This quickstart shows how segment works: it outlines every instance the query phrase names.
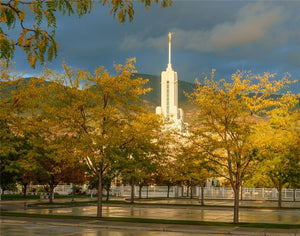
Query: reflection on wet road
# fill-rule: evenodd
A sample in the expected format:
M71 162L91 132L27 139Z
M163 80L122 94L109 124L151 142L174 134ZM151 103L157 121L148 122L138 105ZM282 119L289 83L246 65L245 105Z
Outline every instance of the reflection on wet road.
M195 207L188 207L180 208L172 207L164 208L159 206L155 207L125 206L103 206L103 217L123 217L146 218L159 219L182 220L209 221L232 222L233 216L233 209L231 208L216 209L212 208L207 209L203 209ZM272 223L296 224L300 224L300 212L295 210L288 210L280 211L282 210L259 209L240 209L240 222ZM96 216L96 206L86 206L84 207L63 208L43 209L34 209L18 210L20 211L24 211L28 213L51 214L71 215L90 216Z
M54 236L52 235L61 236L120 236L163 236L184 236L188 233L165 232L153 231L115 230L90 228L79 227L65 226L60 226L38 225L34 224L18 225L18 227L14 224L5 223L1 225L1 234L7 236L16 236L33 235ZM198 235L203 235L201 234L195 234Z

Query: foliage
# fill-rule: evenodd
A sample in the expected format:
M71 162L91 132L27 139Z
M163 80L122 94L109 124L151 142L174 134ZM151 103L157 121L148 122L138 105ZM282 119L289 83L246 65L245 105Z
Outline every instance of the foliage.
M133 63L136 59L129 59L126 65L115 65L117 75L112 76L102 67L97 68L93 74L86 71L78 70L74 70L64 64L64 74L60 74L54 71L46 70L44 76L45 79L52 81L53 87L43 95L43 99L47 98L51 105L47 112L51 119L62 132L68 144L68 149L77 160L86 165L90 173L98 179L98 210L97 215L101 218L102 202L102 190L105 176L122 166L122 160L127 157L127 148L131 145L138 149L138 145L133 146L140 134L144 134L139 144L149 142L148 134L143 130L147 126L139 126L143 117L148 117L149 113L143 106L140 96L150 90L143 87L147 81L140 78L132 78L132 74L135 72ZM55 129L53 133L58 133Z
M251 179L255 183L259 179L266 185L268 184L277 188L279 196L278 206L281 207L281 191L284 186L289 186L294 187L299 186L300 178L300 174L299 170L300 168L299 121L299 109L295 108L298 102L297 95L287 94L280 98L282 106L270 112L270 118L259 126L257 130L256 141L259 148L259 154L262 158L262 162L257 167L258 173L255 177L258 179Z
M157 116L149 112L144 106L140 97L148 91L144 86L147 81L140 78L133 78L135 59L129 59L126 65L115 65L117 76L112 76L102 67L97 68L93 74L82 70L75 70L63 64L64 74L46 69L44 75L38 79L32 79L25 81L21 79L15 79L9 75L9 67L3 75L1 86L1 106L4 111L1 115L1 123L5 127L1 131L1 138L5 146L1 154L1 160L5 160L4 167L13 170L17 170L24 174L26 170L37 171L39 177L37 181L49 184L49 190L51 194L54 188L60 181L73 182L83 181L83 169L79 168L83 163L98 180L99 212L101 209L103 177L113 171L118 171L126 165L129 156L133 156L141 161L146 158L153 162L159 150L155 148L159 143L158 132L160 124ZM9 157L18 157L12 160L13 165L8 165ZM18 142L19 138L23 142Z
M75 176L69 173L80 173L81 181L84 176L80 167L74 165L70 154L67 150L67 140L64 133L59 124L55 122L52 105L51 100L55 91L49 92L54 85L47 82L41 79L22 79L17 76L15 72L10 72L10 66L4 61L2 61L1 87L0 91L1 101L0 105L3 112L0 117L2 126L1 131L1 143L3 147L0 154L1 158L1 175L2 177L9 172L15 177L15 181L21 182L24 186L24 196L26 193L26 187L29 182L49 183L51 192L61 180L75 182L80 180L75 180ZM11 177L10 181L14 180Z
M140 195L142 186L152 181L154 175L157 171L162 159L164 151L163 144L163 136L160 129L161 123L158 116L154 114L147 111L147 112L139 114L135 117L129 125L125 127L124 133L127 133L128 139L132 141L121 150L124 156L123 163L123 168L121 173L123 180L130 182L132 189L131 201L133 204L134 198L134 194L133 187L134 189L134 184L138 183L140 187Z
M189 183L188 185L196 185L198 184L203 185L206 181L209 178L213 176L210 172L212 168L210 163L208 163L206 158L204 157L206 156L200 156L204 154L200 152L198 154L197 149L194 148L194 147L192 143L188 143L188 139L183 145L181 145L179 153L176 156L176 160L175 164L177 172L178 180L190 182Z
M22 135L22 122L25 118L20 115L26 112L26 100L24 94L24 90L22 87L23 82L13 69L13 71L9 70L12 66L5 61L1 60L0 63L0 110L0 141L1 145L0 152L0 165L1 183L1 187L5 189L6 185L10 185L16 183L19 177L18 169L12 168L16 161L19 161L19 157L25 155L26 151L23 150L28 144Z
M271 95L278 92L287 84L291 83L289 74L279 80L272 80L275 75L267 73L260 75L253 75L238 71L232 75L232 82L226 82L225 80L217 81L214 80L214 70L211 78L206 78L203 85L197 82L197 87L190 97L193 103L200 108L193 125L191 125L191 135L190 140L199 153L202 153L208 161L213 163L215 167L214 170L218 175L227 179L230 183L234 191L235 204L234 205L234 223L238 223L239 191L243 180L246 174L251 170L251 166L255 166L259 161L257 157L257 148L254 144L253 139L256 125L263 119L262 116L268 115L271 111L284 105L282 101Z
M91 12L96 1L94 0L30 0L26 1L16 0L0 0L0 23L6 24L6 27L0 27L0 59L10 60L13 56L16 46L25 51L28 57L27 58L29 64L33 67L35 66L38 60L43 64L46 60L51 61L53 57L57 56L58 45L55 39L55 31L57 27L56 22L56 12L59 11L60 13L69 15L76 14L80 17ZM99 0L99 4L105 5L111 9L110 13L113 17L117 17L120 23L125 23L127 16L132 22L134 14L134 6L135 2L131 0ZM172 0L138 0L137 2L144 3L146 10L150 7L153 1L157 4L160 3L162 7L166 7L172 4ZM13 34L18 34L17 38L12 37ZM17 24L18 28L16 30L15 28Z

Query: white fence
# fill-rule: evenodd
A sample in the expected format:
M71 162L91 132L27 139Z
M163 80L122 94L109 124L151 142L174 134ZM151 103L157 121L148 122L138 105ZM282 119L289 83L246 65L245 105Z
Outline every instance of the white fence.
M243 188L241 192L241 198L244 200L277 200L278 198L278 193L277 189L273 188ZM204 194L205 198L210 199L232 199L234 198L234 194L232 189L231 188L219 187L210 187L204 189ZM282 200L288 201L292 201L294 198L294 193L295 195L295 199L300 202L300 189L292 190L294 189L286 189L286 188L282 190ZM197 191L200 193L200 190Z
M278 191L274 188L242 188L242 200L278 200ZM232 188L220 187L204 187L204 197L207 199L234 199L234 194ZM143 198L152 197L167 197L168 193L168 186L143 186L142 188L141 195ZM113 186L110 191L110 195L118 197L129 197L131 194L131 186ZM300 201L300 189L292 190L294 189L286 189L286 188L282 190L282 200L285 201L294 201L292 200ZM190 188L188 191L187 187L177 186L172 186L169 190L169 197L181 197L190 196ZM62 195L68 195L72 194L72 185L58 185L54 190L55 193ZM40 190L45 186L42 185L32 185L28 187L28 194L40 194ZM81 185L81 192L85 192L87 194L94 195L98 192L94 189L90 190L87 185ZM201 193L201 188L198 186L193 187L193 197L196 198L200 197ZM19 193L23 192L20 185L17 192L6 191L2 194ZM135 185L135 197L139 197L139 187ZM105 189L103 194L106 194Z
M278 200L278 191L274 188L242 188L242 200ZM204 187L204 197L207 199L234 199L234 194L232 188L218 187ZM167 186L143 186L141 193L142 198L153 197L167 197ZM295 193L295 200L300 202L300 189L292 190L294 189L282 189L282 201L293 201ZM113 187L110 193L111 195L119 197L129 197L131 194L131 186L120 186L118 187ZM169 193L169 197L181 197L190 196L190 189L189 194L187 193L188 189L185 187L178 186L170 187ZM193 197L199 198L201 194L201 187L197 186L193 188ZM138 197L139 195L139 187L135 185L135 196Z

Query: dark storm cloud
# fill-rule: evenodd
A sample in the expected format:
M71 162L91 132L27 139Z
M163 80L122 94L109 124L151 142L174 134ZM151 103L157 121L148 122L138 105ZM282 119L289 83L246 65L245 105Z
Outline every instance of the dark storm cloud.
M175 33L176 40L174 45L180 48L190 50L202 52L221 52L229 49L251 44L258 41L263 41L274 27L281 24L284 19L285 12L283 8L277 7L271 7L261 3L250 3L240 9L237 13L236 19L233 21L223 21L216 24L210 29L204 29L200 26L196 26L192 29L188 30L177 27L172 29ZM126 37L121 47L128 49L153 48L160 50L165 47L166 38L165 34L158 37L141 38L139 34L138 35L134 34Z
M167 33L170 31L174 32L172 58L173 67L179 73L179 79L191 81L211 72L211 68L215 68L220 78L228 77L238 69L250 70L256 73L260 73L266 71L280 75L287 71L291 72L293 77L300 78L300 2L296 1L230 1L226 0L212 1L175 1L172 7L162 9L157 6L152 6L147 12L140 3L135 6L135 16L133 22L121 25L109 15L109 8L97 5L91 14L82 17L57 15L57 27L56 38L60 46L59 55L53 62L47 64L51 69L61 70L61 64L63 59L72 67L86 68L92 71L99 65L103 65L112 71L114 63L125 63L126 58L136 57L137 61L136 66L140 73L159 74L167 66ZM26 55L18 49L15 58L18 69L29 74L39 74L43 66L38 66L36 70L30 69L26 62ZM292 89L299 92L299 84Z

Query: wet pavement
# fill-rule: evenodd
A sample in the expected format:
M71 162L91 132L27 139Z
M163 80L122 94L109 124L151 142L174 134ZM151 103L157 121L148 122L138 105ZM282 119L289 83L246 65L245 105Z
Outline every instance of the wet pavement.
M232 222L233 218L233 208L214 208L212 207L204 208L188 206L184 207L168 206L161 206L119 205L118 206L112 205L103 205L103 216L106 217L146 218L157 219L180 220L208 221L227 222ZM276 210L274 209L251 209L240 208L240 222L265 223L296 224L300 224L300 211L295 209ZM33 208L16 209L16 211L20 212L42 214L69 215L86 216L96 216L96 206L84 206L80 207L56 208L37 209Z
M68 236L66 235L87 236L148 236L152 235L157 236L164 235L168 236L201 235L217 235L221 236L226 235L239 235L272 236L279 235L283 236L300 235L300 229L283 229L261 228L256 228L224 226L187 225L162 224L152 223L113 222L94 220L75 220L65 219L63 220L55 219L35 218L25 217L1 217L1 231L1 235L10 236L37 235L47 236L54 235Z
M103 204L103 217L122 217L145 218L158 219L181 220L207 221L228 222L232 222L233 218L233 208L225 207L202 207L198 206L154 205L128 205L124 204L114 205ZM270 209L240 208L240 222L265 223L296 224L300 224L300 209ZM31 208L27 206L31 203L42 202L48 202L44 200L30 200L28 201L0 201L1 205L5 210L31 213L44 214L67 215L90 216L96 216L96 206L80 206L76 207L48 208ZM166 199L164 200L141 200L135 201L140 203L187 204L199 204L199 199ZM276 206L277 203L272 201L242 201L241 206L262 206L271 207ZM233 204L232 200L208 200L204 203L208 205L217 205L230 206ZM285 202L284 205L292 207L300 207L300 202ZM86 198L77 198L75 202L91 200ZM65 199L55 199L56 202L69 201Z
M300 229L272 229L235 227L205 226L178 225L133 223L123 222L83 221L35 218L31 218L8 217L0 216L0 231L1 235L9 236L40 235L48 236L52 235L89 236L147 236L152 235L157 236L164 235L168 236L201 235L226 235L230 234L241 235L300 235ZM150 205L104 204L103 209L103 217L125 217L180 220L211 221L232 222L233 218L233 209L230 207L214 207L210 206L204 207L197 206L155 205ZM270 223L291 224L296 224L300 225L300 209L268 209L240 208L240 222ZM42 202L47 202L47 200L30 200L28 201L4 201L0 202L1 208L10 211L14 211L30 213L65 215L73 215L96 216L96 206L61 207L57 208L33 208L29 207L31 203ZM138 203L187 204L199 204L199 200L195 199L171 199L169 200L139 200ZM272 207L276 206L277 202L255 201L243 201L241 205L245 206L265 206ZM215 205L232 206L232 200L207 200L206 205ZM285 202L286 206L293 207L299 207L300 202ZM56 202L69 201L65 199L55 199ZM75 199L77 202L91 200L89 199Z
M39 235L48 236L59 235L64 236L68 235L71 236L151 236L149 235L158 236L183 236L188 234L186 233L169 232L149 231L124 230L113 230L109 229L89 228L84 227L64 226L51 226L47 224L35 225L37 224L28 224L24 225L20 224L16 228L16 224L12 222L8 223L1 223L1 231L2 235L9 236ZM199 235L205 235L203 234L196 234ZM219 235L224 235L223 233Z

